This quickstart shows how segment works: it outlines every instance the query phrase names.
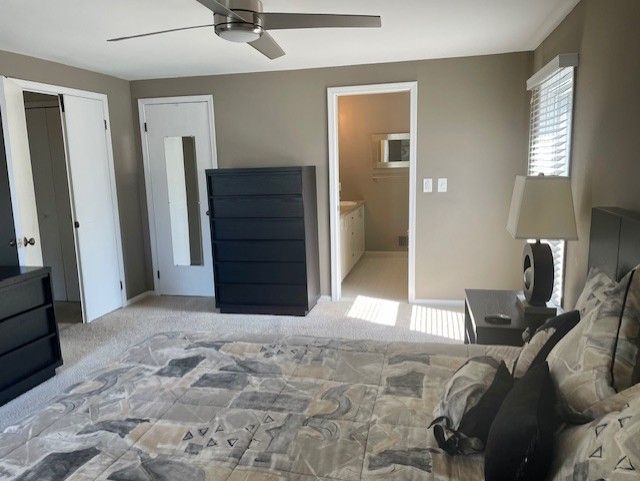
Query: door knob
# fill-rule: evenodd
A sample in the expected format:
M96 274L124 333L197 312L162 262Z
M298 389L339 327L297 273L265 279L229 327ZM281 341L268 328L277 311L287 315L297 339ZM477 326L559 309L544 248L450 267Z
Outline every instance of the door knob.
M11 239L8 244L11 247L16 247L17 245L17 240L15 239Z
M35 246L36 242L34 238L29 238L25 237L23 240L24 244L25 247L29 245L33 246L34 244Z

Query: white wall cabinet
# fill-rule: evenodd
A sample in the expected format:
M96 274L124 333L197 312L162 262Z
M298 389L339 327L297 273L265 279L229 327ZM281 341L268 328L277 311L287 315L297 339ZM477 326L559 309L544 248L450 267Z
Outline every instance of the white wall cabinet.
M340 230L341 248L341 269L342 279L344 279L359 260L364 253L365 249L365 222L364 204L357 208L341 216Z

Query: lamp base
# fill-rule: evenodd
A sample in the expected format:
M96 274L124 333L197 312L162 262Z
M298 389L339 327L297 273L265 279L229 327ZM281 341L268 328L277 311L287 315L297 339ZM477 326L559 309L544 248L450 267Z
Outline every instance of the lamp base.
M523 289L524 295L528 303L535 306L545 306L552 296L554 280L554 272L553 257L550 245L546 243L541 243L539 240L534 243L527 243L524 248L523 257L524 284Z

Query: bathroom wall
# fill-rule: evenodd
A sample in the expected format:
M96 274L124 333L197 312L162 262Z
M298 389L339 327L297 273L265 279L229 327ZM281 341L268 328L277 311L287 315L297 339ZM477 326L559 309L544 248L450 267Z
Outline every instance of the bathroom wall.
M373 134L394 133L408 133L410 128L410 92L399 93L347 96L339 98L339 149L341 200L365 200L365 247L367 251L398 251L407 250L406 246L400 246L398 236L407 236L408 224L409 194L409 169L374 169L374 151L378 146L372 140Z

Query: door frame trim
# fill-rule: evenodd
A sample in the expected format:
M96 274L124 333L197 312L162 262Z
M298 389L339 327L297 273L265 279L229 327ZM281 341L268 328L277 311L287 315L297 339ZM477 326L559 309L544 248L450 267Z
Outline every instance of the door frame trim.
M417 121L418 99L418 85L417 81L336 87L327 88L328 126L329 178L330 225L331 255L331 295L333 302L341 299L341 265L339 212L339 108L338 101L340 96L348 96L406 92L410 92L410 143L409 194L408 272L408 302L413 303L415 299L416 236L417 170Z
M145 185L148 220L152 261L152 272L154 291L157 294L161 294L157 279L158 265L157 232L156 230L151 171L149 150L147 132L145 132L145 125L146 121L145 108L148 105L156 105L182 103L206 103L208 108L212 158L212 168L218 168L216 141L215 118L214 110L213 95L195 95L191 96L183 96L148 98L137 99L140 133L142 148ZM215 276L214 278L214 288L215 286Z
M112 212L114 217L116 244L119 263L119 273L122 284L120 308L125 306L127 302L127 289L124 264L121 229L115 167L108 98L106 94L82 90L10 77L6 77L18 84L23 90L57 96L62 95L69 95L102 101L103 107L103 112L105 116L106 124L105 134L106 138L110 189L112 196ZM84 292L84 282L81 263L78 253L79 249L77 230L74 228L74 244L80 287L80 293L84 323L86 323ZM66 127L64 116L62 116L65 157L67 172L67 181L69 190L72 215L76 218L74 193L71 178L65 131Z

